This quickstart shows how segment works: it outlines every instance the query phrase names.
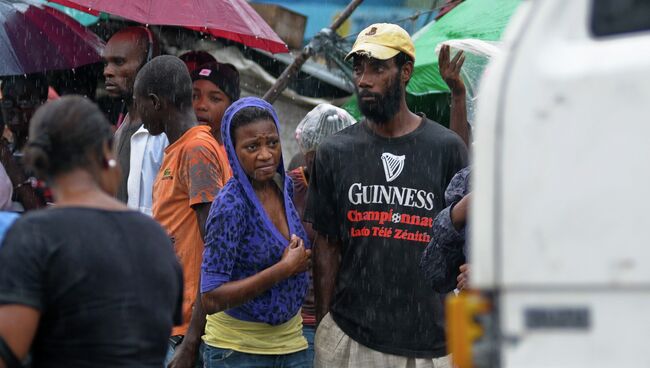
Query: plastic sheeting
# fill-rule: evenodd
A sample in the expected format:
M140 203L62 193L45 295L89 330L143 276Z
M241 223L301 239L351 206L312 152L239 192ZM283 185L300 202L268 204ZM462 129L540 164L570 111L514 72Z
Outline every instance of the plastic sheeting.
M296 137L300 150L303 154L315 150L324 138L356 123L356 120L345 110L329 104L319 104L305 116L296 129Z
M501 53L498 42L492 42L473 39L463 39L461 40L452 40L443 42L436 47L435 55L438 56L442 45L449 45L451 50L451 59L459 51L463 51L465 55L465 59L461 71L461 77L466 87L467 111L467 117L470 124L473 125L475 114L476 102L477 102L480 83L485 68L490 59Z

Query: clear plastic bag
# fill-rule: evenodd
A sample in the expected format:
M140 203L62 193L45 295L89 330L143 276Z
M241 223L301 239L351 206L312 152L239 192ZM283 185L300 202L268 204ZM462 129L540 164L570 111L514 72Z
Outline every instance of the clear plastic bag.
M437 45L435 52L438 56L442 45L449 45L451 50L450 58L454 57L458 51L464 51L465 55L465 61L461 70L461 76L465 85L467 94L467 118L471 126L474 122L475 112L481 78L485 69L490 59L501 53L500 43L492 41L485 41L477 39L459 39L455 40L448 40Z
M297 141L301 152L306 153L315 150L324 138L356 123L356 120L345 110L329 104L319 104L306 115L298 125L295 132Z

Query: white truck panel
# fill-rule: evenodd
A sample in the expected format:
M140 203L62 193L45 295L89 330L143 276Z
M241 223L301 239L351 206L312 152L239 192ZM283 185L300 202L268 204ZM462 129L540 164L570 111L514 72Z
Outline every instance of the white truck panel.
M494 276L492 261L496 253L501 288L513 285L650 284L650 253L646 249L650 243L650 218L647 214L650 197L644 193L650 185L650 33L595 40L588 35L588 0L575 1L543 1L536 3L534 20L521 30L523 34L519 48L506 57L515 57L508 70L502 135L496 135L496 122L491 99L482 99L478 110L476 156L476 191L486 196L476 196L473 218L476 225L472 258L482 260L474 265L474 285L482 286ZM481 96L489 96L495 79L504 79L498 72L487 78ZM493 198L494 172L500 173L501 197ZM501 244L492 244L495 225L501 225ZM502 162L494 154L494 145L502 145ZM501 218L494 220L494 204L500 207Z
M523 2L511 19L510 24L504 35L502 45L504 53L494 57L484 72L481 83L481 97L478 101L476 125L474 132L472 181L473 191L481 193L480 197L474 195L471 214L471 241L472 246L470 258L480 259L480 262L473 262L472 269L472 282L475 287L484 288L495 287L495 255L493 251L493 244L495 225L494 213L495 171L494 148L497 143L495 127L499 102L500 84L503 78L506 61L504 54L511 52L512 40L524 25L530 8L530 2Z
M645 251L650 241L650 216L646 215L650 199L642 189L650 186L650 34L604 41L591 39L586 30L586 1L563 2L564 11L558 13L552 2L542 2L539 11L548 13L553 25L541 29L532 27L511 70L511 84L507 90L502 162L503 184L503 282L505 286L520 284L650 284L650 252Z
M500 304L504 322L502 329L507 341L502 347L503 366L522 368L566 368L587 367L591 368L620 367L650 367L650 354L648 350L648 342L650 338L650 314L645 312L650 309L650 298L646 295L635 292L618 292L612 293L602 292L557 292L553 293L525 292L512 293L502 300ZM527 309L541 307L556 308L560 306L587 307L590 317L590 327L586 329L532 329L526 327L524 314Z
M505 53L490 64L482 81L475 130L471 246L471 288L492 292L499 321L501 366L509 368L588 367L650 367L650 313L650 195L647 190L650 186L650 31L594 39L589 30L591 0L538 0L523 2L513 18L505 35ZM565 312L576 310L588 314L588 327L573 326L570 317L565 325L553 326ZM531 325L537 312L548 319L538 318L539 326Z

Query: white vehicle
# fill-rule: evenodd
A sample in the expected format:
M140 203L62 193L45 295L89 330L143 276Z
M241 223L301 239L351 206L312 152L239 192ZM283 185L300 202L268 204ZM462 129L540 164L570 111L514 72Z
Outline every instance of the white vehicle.
M650 367L650 0L539 0L522 2L504 36L504 53L489 65L482 82L475 129L471 247L471 287L489 298L492 306L488 315L493 323L486 327L482 340L494 348L489 356L473 356L483 366L510 368L589 367Z

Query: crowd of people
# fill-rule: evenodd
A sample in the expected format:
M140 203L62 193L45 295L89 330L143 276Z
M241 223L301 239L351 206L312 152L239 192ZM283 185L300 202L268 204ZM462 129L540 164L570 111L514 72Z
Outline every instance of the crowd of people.
M407 107L405 90L414 70L415 52L410 35L396 24L373 24L361 32L349 54L362 120L358 123L344 109L322 104L305 116L295 131L303 161L297 168L285 168L279 131L283 127L272 105L257 97L241 97L237 68L217 61L208 53L195 51L180 56L162 55L156 39L147 27L127 27L109 38L104 51L105 92L124 104L115 129L95 103L81 96L64 96L48 102L48 83L42 73L2 79L2 116L12 135L0 141L0 207L0 232L5 237L0 246L0 368L9 367L397 367L452 367L446 347L443 302L445 293L465 287L468 274L464 236L469 203L468 130L464 101L465 91L459 72L464 59L459 52L452 60L446 47L441 54L441 73L452 90L452 131Z

